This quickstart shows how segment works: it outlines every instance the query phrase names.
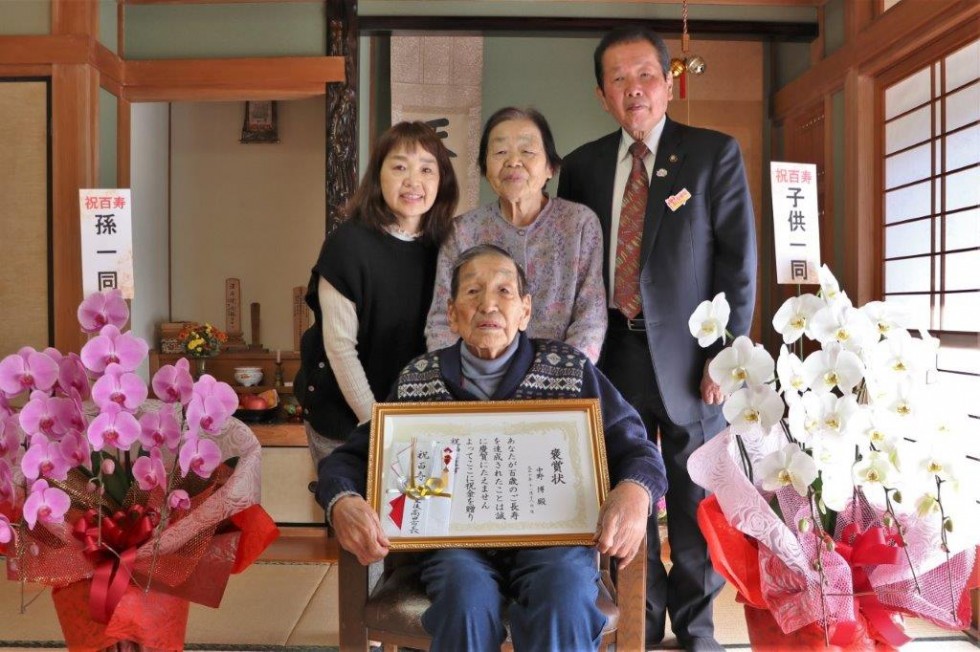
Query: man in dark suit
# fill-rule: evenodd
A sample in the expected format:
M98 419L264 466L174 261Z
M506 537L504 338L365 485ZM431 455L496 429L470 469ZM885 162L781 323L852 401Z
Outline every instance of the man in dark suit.
M736 335L748 333L752 318L756 278L756 254L754 216L740 149L731 136L678 124L665 116L672 89L667 48L659 36L644 28L620 28L606 35L595 50L596 96L621 129L577 149L563 160L558 196L585 204L598 214L605 233L605 276L610 304L609 329L599 366L641 414L651 438L659 436L668 477L667 508L672 567L668 575L660 559L659 532L655 513L648 522L647 644L652 647L664 638L666 612L679 643L689 650L722 650L714 638L711 604L724 582L712 569L695 511L706 492L691 481L686 466L689 455L726 426L719 407L724 397L707 375L707 363L722 345L702 350L688 328L688 319L699 303L724 291L732 309L728 329Z

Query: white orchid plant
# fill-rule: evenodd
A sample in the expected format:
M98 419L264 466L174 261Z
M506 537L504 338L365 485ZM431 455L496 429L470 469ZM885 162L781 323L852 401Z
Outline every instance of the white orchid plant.
M855 308L827 266L820 268L820 291L789 298L776 312L771 323L784 340L776 361L763 347L744 336L737 337L709 363L709 374L727 396L722 411L739 443L743 468L753 483L770 493L790 486L816 508L812 522L796 524L801 532L813 524L832 535L837 513L851 505L858 491L873 507L881 507L884 523L896 525L898 545L904 545L900 513L913 513L916 519L939 518L940 547L948 556L952 537L962 523L963 537L955 549L974 543L967 518L957 522L957 515L977 514L971 477L963 472L967 421L964 407L952 402L928 382L934 374L938 343L923 327L913 336L904 312L888 302L874 301ZM723 293L697 307L689 321L690 332L704 348L725 337L729 309ZM753 464L740 437L752 431L785 438L785 442ZM803 343L808 340L820 344L818 349ZM778 514L778 504L774 497L770 503Z

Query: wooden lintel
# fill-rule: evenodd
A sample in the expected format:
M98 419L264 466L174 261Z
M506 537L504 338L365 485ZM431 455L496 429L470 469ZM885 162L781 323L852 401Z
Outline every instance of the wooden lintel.
M863 74L875 74L895 61L915 51L956 26L976 21L980 13L980 4L975 0L959 0L941 3L924 0L904 0L880 16L862 32L860 38L846 44L775 94L772 105L773 118L779 121L825 94L843 87L849 68L856 68Z
M125 86L130 87L167 87L177 89L210 88L293 87L344 81L344 62L342 57L268 57L264 58L147 60L127 61L125 68Z
M82 35L40 35L36 36L0 36L0 61L4 64L79 64L87 62L89 54L89 46L90 38Z
M235 86L224 84L220 87L215 85L205 86L123 86L122 97L130 102L212 101L294 100L324 95L326 87L325 83L308 83L289 86L281 85L274 87L268 85L254 86L245 85Z
M0 63L0 78L43 77L47 77L51 76L52 68L51 64L27 64L9 65L5 63Z
M105 85L105 77L109 77L114 82L116 86L121 86L124 79L124 70L125 64L121 58L100 43L95 42L92 51L91 63L100 71L103 79L103 85Z

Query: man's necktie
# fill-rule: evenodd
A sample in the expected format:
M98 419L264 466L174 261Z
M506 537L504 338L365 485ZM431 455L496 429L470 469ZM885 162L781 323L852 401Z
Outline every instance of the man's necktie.
M639 272L640 250L644 220L649 190L649 179L643 161L649 150L643 141L634 141L629 148L632 159L632 167L625 189L619 221L615 271L615 285L613 298L616 305L626 317L632 319L641 311L641 299L639 289Z

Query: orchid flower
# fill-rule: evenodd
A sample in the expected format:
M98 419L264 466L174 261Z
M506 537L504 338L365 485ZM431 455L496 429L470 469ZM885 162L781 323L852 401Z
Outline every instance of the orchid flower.
M875 373L895 379L899 379L907 377L918 378L924 375L926 371L934 367L933 352L928 344L919 339L912 338L906 330L897 330L890 337L879 342L870 351L870 365Z
M62 481L67 479L68 472L71 466L69 461L62 454L59 442L50 440L39 433L32 437L30 446L21 461L21 469L25 477L30 480L35 480L42 476Z
M188 405L186 417L189 427L195 431L199 429L213 435L219 434L224 423L233 413L238 405L238 397L234 390L226 384L216 381L211 375L204 375L195 384L191 400Z
M20 449L20 442L24 434L19 425L18 417L13 416L0 417L0 459L6 459L13 460Z
M64 412L64 406L59 405L64 401L71 402L66 399L52 397L43 391L37 390L31 393L31 398L21 411L19 417L20 425L24 432L30 435L40 433L51 439L60 439L68 429L62 421L61 416Z
M849 301L843 300L823 307L813 316L811 324L811 333L813 338L817 340L823 345L836 341L845 349L858 354L878 341L877 329L865 313L852 306Z
M206 479L210 477L214 470L221 463L221 455L220 448L213 442L206 438L193 436L187 438L180 450L178 460L182 475L187 476L191 470L200 477Z
M14 478L13 467L8 459L0 458L0 505L6 503L11 504L15 504L15 495L16 487Z
M88 376L80 357L74 353L70 353L60 359L58 363L59 370L57 383L63 393L69 396L73 389L79 394L82 400L88 399L90 392L90 384Z
M744 384L755 385L763 384L771 378L775 366L772 358L761 345L756 345L747 336L739 336L734 341L732 345L724 349L713 358L708 369L710 377L718 384L725 395L730 395Z
M857 485L867 488L876 485L880 487L888 486L898 472L885 453L877 451L872 451L854 466L854 480Z
M771 453L760 460L756 467L764 489L774 491L786 486L792 486L802 496L806 496L810 486L817 477L817 469L814 460L797 446L791 443L787 443L780 449Z
M2 514L0 514L0 546L10 543L14 538L14 530L8 518Z
M810 392L803 396L803 404L806 410L808 420L812 425L809 431L811 435L841 437L850 434L852 426L850 422L851 418L860 413L861 409L855 396L851 395L839 397L831 393L821 394Z
M134 371L147 355L149 345L142 339L136 337L129 332L123 333L114 325L108 324L101 329L100 334L87 342L81 350L81 359L86 368L98 374L104 372L108 364L117 363L124 371Z
M730 307L725 297L725 292L720 292L710 301L705 300L698 306L689 319L689 330L696 339L701 347L707 347L720 338L724 344L727 324L730 316Z
M761 428L763 432L768 432L782 417L785 408L782 399L769 385L751 385L738 390L729 397L723 406L723 413L735 432L746 431L756 427Z
M178 402L185 406L190 401L193 390L194 382L189 369L189 363L185 358L181 358L173 365L165 365L160 367L153 377L152 382L152 389L157 398L166 403L174 403Z
M59 441L59 449L64 459L68 462L71 467L83 467L91 470L92 465L89 444L82 431L70 431Z
M119 290L109 290L98 293L94 293L85 298L80 305L77 312L78 320L83 330L88 333L99 332L105 325L112 325L121 329L129 319L129 309Z
M897 332L904 330L904 326L908 319L906 312L900 307L884 301L869 301L860 308L868 317L875 326L880 336L886 338Z
M167 477L161 453L159 448L152 448L149 456L140 456L135 462L132 469L133 475L142 491L151 491L159 487L166 487L167 481Z
M794 392L798 395L808 388L804 379L802 362L796 354L789 351L785 344L780 347L780 354L776 362L776 371L779 382L779 389L784 395L790 392Z
M104 375L96 381L92 388L92 399L103 411L111 403L115 403L130 411L135 411L145 400L148 392L145 382L134 373L125 371L120 365L114 363L107 365Z
M54 524L61 522L70 507L71 501L67 493L57 488L50 487L47 481L40 479L33 483L23 507L23 516L31 530L38 522Z
M784 343L789 344L798 340L803 334L808 332L811 320L814 314L826 305L826 302L812 294L803 294L797 297L791 297L784 302L773 316L772 323L775 330L783 336Z
M7 356L0 363L0 390L12 397L18 395L23 392L36 390L49 391L57 379L58 375L58 364L48 356L29 347L24 347L18 353Z
M823 349L811 353L803 362L803 374L805 383L817 394L824 394L837 387L844 393L850 393L860 382L864 374L864 366L859 358L855 353L842 349L841 345L834 340L825 345Z
M128 450L138 438L141 430L139 423L132 414L123 410L116 403L109 403L103 408L101 413L93 419L88 428L87 435L94 451L101 451L107 445L116 447L121 450Z
M184 490L177 489L171 492L168 498L168 504L171 510L178 511L185 511L189 509L191 505L191 502L188 493Z
M176 452L181 434L180 427L172 411L166 408L158 412L146 412L139 419L141 430L139 437L141 445L146 449L163 446L172 451Z
M826 264L823 264L818 271L818 278L821 288L820 292L823 299L829 303L835 302L839 299L846 296L840 290L839 282Z

